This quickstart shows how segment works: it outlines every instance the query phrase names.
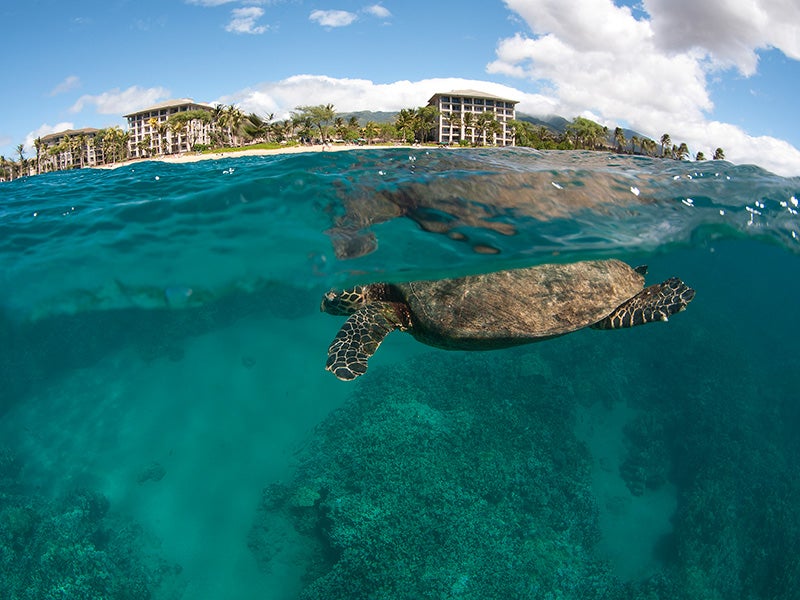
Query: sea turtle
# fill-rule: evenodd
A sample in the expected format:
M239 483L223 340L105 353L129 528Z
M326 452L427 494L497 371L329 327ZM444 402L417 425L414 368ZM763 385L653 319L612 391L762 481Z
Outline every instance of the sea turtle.
M386 157L364 157L355 165L361 173L382 173L377 181L372 177L361 176L333 183L337 198L330 208L333 223L325 232L330 238L337 259L351 259L375 252L379 243L372 225L403 218L413 221L418 228L429 233L445 235L455 242L468 245L477 253L501 251L506 244L515 245L514 239L507 242L502 238L518 235L518 228L506 217L510 214L543 222L570 217L579 211L593 213L605 223L605 213L620 208L653 203L653 193L646 178L639 177L637 193L620 193L631 188L627 174L593 170L588 177L586 166L574 165L574 158L549 156L546 161L538 162L522 155L507 155L504 159L492 161L479 154L432 152L419 155L419 162L426 165L411 177L398 165L384 173ZM500 247L492 247L485 239L496 240ZM553 172L559 173L555 182Z
M366 372L368 358L375 352L385 336L395 329L409 332L420 342L445 349L466 350L494 349L529 343L562 335L582 328L611 329L630 327L654 321L666 321L669 316L684 309L696 292L676 277L643 289L646 266L632 268L618 259L585 261L568 264L549 264L457 278L399 283L374 283L342 291L332 290L324 295L320 310L335 315L350 315L329 347L326 368L341 380L351 380Z

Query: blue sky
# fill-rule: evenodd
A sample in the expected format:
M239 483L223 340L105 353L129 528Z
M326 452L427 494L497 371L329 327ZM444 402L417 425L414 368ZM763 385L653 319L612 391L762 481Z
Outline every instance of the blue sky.
M520 100L518 110L531 114L584 115L610 126L625 125L657 139L663 133L709 155L719 145L734 162L757 163L783 175L800 175L800 118L796 106L800 82L800 5L782 0L645 0L638 2L615 0L385 0L381 2L345 0L109 0L99 1L13 0L0 5L0 37L4 42L0 155L16 159L15 146L59 129L124 125L123 114L165 99L190 97L198 101L234 103L244 109L284 117L297 105L333 102L338 110L392 110L425 104L432 93L457 88L476 88Z

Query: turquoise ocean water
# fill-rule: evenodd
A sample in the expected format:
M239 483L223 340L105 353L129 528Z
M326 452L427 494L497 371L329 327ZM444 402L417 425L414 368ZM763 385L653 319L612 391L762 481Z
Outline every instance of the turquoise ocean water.
M455 599L550 598L797 598L800 587L800 436L800 215L800 181L725 162L688 163L594 153L544 153L522 150L381 149L213 160L181 165L145 162L116 169L55 173L0 184L0 598ZM608 257L649 265L649 284L677 275L698 291L689 309L664 323L617 331L584 330L543 343L490 352L448 352L421 345L407 334L392 333L372 359L366 376L345 384L324 370L327 347L344 319L319 313L320 297L333 286L461 275L536 264Z

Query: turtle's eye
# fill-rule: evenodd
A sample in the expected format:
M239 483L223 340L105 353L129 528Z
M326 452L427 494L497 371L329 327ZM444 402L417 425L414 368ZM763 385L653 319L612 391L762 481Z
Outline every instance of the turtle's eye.
M331 290L325 293L320 307L322 312L326 312L333 315L347 315L353 312L350 308L347 301L344 297L342 293L335 290Z

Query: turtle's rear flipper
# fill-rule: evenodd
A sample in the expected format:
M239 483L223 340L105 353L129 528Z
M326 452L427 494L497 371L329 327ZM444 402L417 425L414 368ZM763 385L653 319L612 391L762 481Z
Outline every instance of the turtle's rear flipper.
M341 380L352 380L366 372L368 359L373 355L386 335L396 328L397 324L390 319L393 309L392 304L384 303L373 303L365 306L352 314L344 324L329 347L326 368Z
M656 321L667 321L670 316L685 309L686 305L694 298L695 291L678 278L674 277L659 284L649 286L633 297L618 307L609 315L591 327L598 329L613 329L630 327Z

